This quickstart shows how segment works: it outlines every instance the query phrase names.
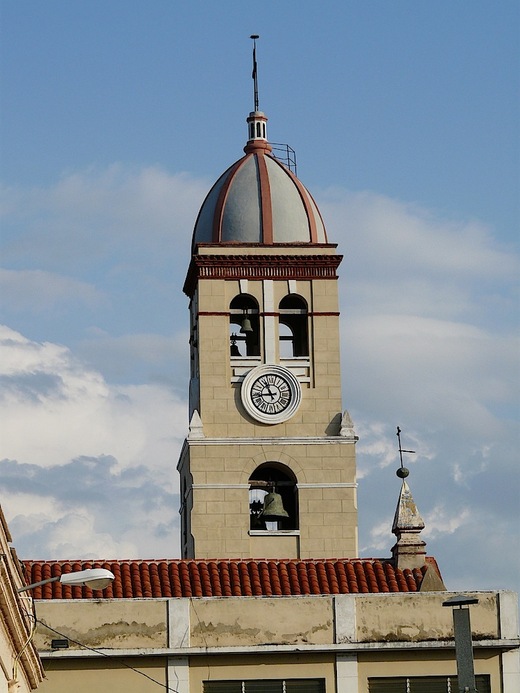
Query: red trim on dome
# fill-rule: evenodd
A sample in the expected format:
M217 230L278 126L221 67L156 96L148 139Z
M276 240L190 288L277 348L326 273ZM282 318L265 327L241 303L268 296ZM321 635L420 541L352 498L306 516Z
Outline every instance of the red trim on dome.
M265 140L256 139L248 141L248 142L244 148L244 151L246 154L253 153L269 154L272 150L272 146Z
M261 221L262 243L272 246L273 243L273 229L272 206L271 192L268 172L265 158L261 152L255 154L258 172L260 191Z

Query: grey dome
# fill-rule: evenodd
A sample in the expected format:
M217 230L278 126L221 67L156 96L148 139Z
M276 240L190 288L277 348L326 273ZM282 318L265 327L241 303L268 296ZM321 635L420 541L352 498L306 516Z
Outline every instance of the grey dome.
M263 244L322 244L328 242L324 225L317 207L312 197L296 176L270 153L271 147L265 139L252 139L245 147L246 154L220 177L209 192L200 210L195 226L193 237L193 248L198 244L224 244L228 243Z

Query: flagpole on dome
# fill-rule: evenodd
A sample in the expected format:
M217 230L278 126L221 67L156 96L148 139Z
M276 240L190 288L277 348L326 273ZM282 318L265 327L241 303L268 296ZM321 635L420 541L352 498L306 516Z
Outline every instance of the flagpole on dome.
M257 73L256 46L256 41L259 37L259 35L254 34L249 37L253 40L253 64L252 77L254 84L254 111L257 112L259 111L258 82Z
M248 127L248 138L246 146L243 150L247 153L260 150L267 153L271 153L272 149L267 140L267 116L259 110L258 81L258 69L256 55L256 41L260 36L256 34L249 36L253 41L253 62L252 77L254 84L254 109L249 115L247 119Z

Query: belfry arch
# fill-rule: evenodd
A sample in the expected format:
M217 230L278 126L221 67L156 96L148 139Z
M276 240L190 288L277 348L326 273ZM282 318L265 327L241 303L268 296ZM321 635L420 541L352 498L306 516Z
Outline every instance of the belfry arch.
M290 468L276 461L270 461L262 464L255 469L248 480L249 488L250 530L257 530L274 531L281 530L297 530L299 526L298 495L297 479ZM275 515L267 515L268 511L272 513L273 505L276 505ZM269 508L268 503L270 498L273 502Z
M309 356L308 318L308 309L306 300L299 295L289 294L280 301L279 308L279 343L280 357L285 358Z

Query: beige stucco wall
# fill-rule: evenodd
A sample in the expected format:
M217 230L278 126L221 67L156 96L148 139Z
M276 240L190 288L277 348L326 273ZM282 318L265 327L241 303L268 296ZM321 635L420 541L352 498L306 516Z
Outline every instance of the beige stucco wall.
M441 605L448 598L445 592L439 593L418 593L361 596L356 598L356 640L360 642L396 641L405 642L417 642L431 640L448 640L453 638L453 622L452 609ZM479 604L471 606L470 614L473 637L477 640L499 638L497 598L495 593L478 593Z
M452 593L279 597L114 600L84 601L41 601L36 604L38 618L62 633L93 649L102 649L109 657L102 657L71 642L68 650L51 652L49 639L60 636L39 626L35 641L43 654L48 680L40 689L45 693L89 693L93 690L127 693L153 691L158 687L124 666L122 662L146 673L164 684L169 666L168 656L178 658L174 674L170 663L170 677L179 676L185 683L180 693L200 692L203 680L317 677L326 677L328 693L335 693L334 676L342 676L364 693L370 676L454 675L455 661L453 646L448 644L453 638L452 609L441 605ZM500 691L500 667L505 668L498 646L506 637L513 638L510 648L516 646L517 623L500 627L500 609L510 604L514 594L475 593L480 602L470 608L475 647L476 672L490 674L495 691ZM516 693L514 682L519 679L513 670L507 693ZM339 666L335 657L348 657L351 664Z
M160 689L159 683L164 688L166 684L167 659L155 657L149 658L141 657L114 660L105 658L45 660L46 679L38 690L39 693L157 693Z
M244 647L274 642L284 645L311 644L323 644L333 642L333 620L332 599L325 597L301 597L298 601L275 598L229 598L209 600L192 600L190 613L191 631L190 644L194 647L204 647L211 643L211 647Z
M245 647L260 645L335 644L370 644L399 642L416 643L453 640L452 609L441 605L452 593L400 593L396 594L276 597L234 597L185 599L43 600L36 603L39 621L52 627L52 631L39 624L34 641L40 651L49 652L57 631L92 648L132 650L137 649L154 650L180 646L169 641L168 630L183 633L182 647L198 648ZM496 592L476 593L479 603L471 606L471 624L474 640L491 640L505 637L499 628L499 607ZM71 641L68 653L80 648Z
M46 629L43 624L38 626L35 642L40 651L50 651L52 639L61 637L55 631L63 633L70 638L92 648L106 648L121 649L144 648L149 649L166 647L168 638L167 623L167 600L141 599L125 599L123 600L69 600L57 601L43 600L38 602L37 613L39 620L44 624L48 624L53 630ZM70 641L68 652L82 648Z

